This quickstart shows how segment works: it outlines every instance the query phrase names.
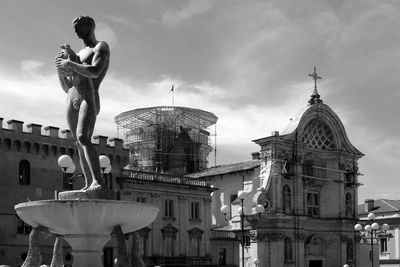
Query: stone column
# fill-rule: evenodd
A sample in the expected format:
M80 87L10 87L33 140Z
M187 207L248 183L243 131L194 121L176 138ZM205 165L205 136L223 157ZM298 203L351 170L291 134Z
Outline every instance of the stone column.
M161 222L162 218L164 215L164 210L162 200L160 195L155 193L151 194L152 199L152 203L150 203L160 208L160 211L156 219L153 223L152 226L152 230L150 231L151 235L151 244L153 255L162 255L162 235L161 230L162 226Z
M177 239L175 244L177 245L179 254L181 254L176 256L188 256L188 220L189 216L188 205L188 201L187 197L183 196L178 196L178 209L176 215L178 221L177 229L178 227L179 231L177 234Z
M204 242L204 256L211 255L210 241L211 225L211 220L207 218L211 218L207 215L211 214L211 207L212 201L210 198L206 197L204 200L204 213L200 215L202 215L202 220L204 221L203 226L204 224L204 233L202 238L202 242Z

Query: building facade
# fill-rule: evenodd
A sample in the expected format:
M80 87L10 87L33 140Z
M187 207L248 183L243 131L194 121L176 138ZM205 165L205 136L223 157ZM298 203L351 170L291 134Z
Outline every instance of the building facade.
M14 209L15 205L22 202L55 198L55 191L62 191L83 188L84 180L77 180L74 185L67 184L67 177L57 164L58 157L65 154L70 155L77 166L77 173L80 172L78 160L78 155L74 140L68 130L59 131L59 128L51 126L46 127L36 124L30 124L24 125L23 121L11 120L7 121L7 127L3 128L3 118L0 118L0 237L0 263L14 266L21 265L28 249L28 238L31 228L19 219ZM118 189L114 178L121 175L121 170L128 162L128 151L124 149L122 140L116 138L107 140L109 138L102 136L95 136L94 141L95 147L99 154L107 155L111 159L112 169L111 174L105 176L108 189ZM51 261L54 239L50 238L39 240L42 245L42 261L48 265ZM65 243L64 254L65 263L71 262L70 247ZM115 245L110 243L111 248L107 248L105 254L112 265L113 258L109 255Z
M133 257L135 249L139 249L144 260L149 266L162 265L176 266L177 264L194 265L206 265L211 263L210 231L211 225L211 194L213 190L208 184L200 179L193 179L172 175L128 169L129 161L129 149L125 149L122 140L117 138L109 139L104 136L94 136L93 142L98 153L109 157L112 165L112 172L104 176L107 189L113 190L118 199L149 203L160 207L160 212L154 223L138 231L140 247L135 246L133 233L126 234L128 256ZM7 121L8 127L3 128L3 119L0 119L0 235L0 263L14 266L21 265L28 250L28 239L31 227L20 220L14 209L15 205L22 202L47 199L54 199L57 192L81 188L85 185L83 179L78 180L72 185L67 182L69 175L63 173L57 162L59 156L67 154L72 158L77 168L76 173L80 173L79 159L74 140L68 130L59 131L59 128L51 126L46 127L36 124L28 124L15 120ZM40 244L43 264L49 264L52 257L54 238L41 236ZM116 239L111 239L104 248L104 266L108 267L113 266L117 253ZM64 264L72 264L73 258L69 245L64 241Z
M248 192L259 187L252 185L258 181L260 162L258 159L258 153L256 153L255 158L250 160L220 165L206 169L200 172L187 175L187 177L198 179L203 179L213 185L216 190L212 193L211 214L211 225L212 229L210 234L212 251L213 264L223 266L238 266L242 256L239 247L241 243L241 237L240 218L237 211L238 205L238 190L244 190ZM225 205L229 207L228 213L224 215L221 211L221 207ZM245 251L245 257L247 262L249 255L248 250L250 249L248 241ZM249 242L249 229L246 227L245 236Z
M384 267L400 267L400 200L384 199L367 199L364 203L359 205L358 207L360 222L363 226L373 223L378 223L380 226L376 233L376 238L373 245L374 249L373 254L375 259L379 259L379 266ZM365 230L360 233L361 237L359 243L363 244L367 252L365 257L368 261L372 252L371 242L369 236L365 235ZM372 222L368 219L368 215L371 211L376 215L376 219ZM390 227L388 231L382 231L382 225L387 223Z
M348 138L343 124L340 119L330 107L322 102L316 89L309 103L282 133L274 132L269 136L253 141L260 146L259 157L259 167L252 167L248 177L239 167L235 172L220 173L215 175L197 175L202 178L207 177L214 186L222 189L215 192L212 206L215 229L221 237L221 232L228 230L240 237L242 232L239 212L240 202L233 193L240 189L246 191L247 195L243 202L245 218L243 229L245 235L242 242L237 242L236 253L239 266L255 266L276 267L280 266L301 267L333 267L346 265L362 267L366 262L355 255L365 252L364 245L359 243L353 228L358 218L357 204L359 183L358 178L358 160L364 155L353 146ZM228 213L229 226L224 225L225 219L219 209L223 205L228 205L230 209ZM256 214L254 207L261 204L265 210L262 214ZM222 184L224 177L230 177L229 182L233 191L226 185ZM244 256L240 253L239 244L244 246ZM225 243L227 252L229 251L227 238ZM233 164L229 164L224 167L228 170Z
M211 223L210 219L211 209L211 194L213 190L206 182L198 179L183 178L179 176L125 169L117 181L120 187L120 192L121 200L127 200L152 204L159 207L160 211L155 221L150 225L138 231L140 239L140 248L141 254L147 266L155 266L159 265L166 266L208 266L211 262L211 255L210 237ZM130 234L128 244L128 252L133 256L133 236Z

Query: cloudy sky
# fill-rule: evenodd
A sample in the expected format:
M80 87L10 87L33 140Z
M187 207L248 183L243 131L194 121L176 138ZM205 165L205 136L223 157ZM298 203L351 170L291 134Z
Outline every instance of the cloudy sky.
M80 14L91 15L97 22L96 32L98 39L107 41L111 48L111 63L109 71L100 89L102 105L95 134L115 137L118 133L113 117L122 112L136 108L172 104L171 85L175 85L175 105L204 109L218 115L217 133L218 155L216 160L219 164L248 159L258 148L251 140L267 136L274 130L282 130L297 112L306 105L313 88L313 82L308 75L317 65L317 73L324 78L319 83L319 91L323 99L342 119L351 142L366 155L360 162L360 170L364 175L360 179L364 185L360 188L359 203L366 198L388 198L399 199L400 187L400 127L398 114L400 101L399 85L400 77L400 0L375 1L371 0L259 0L214 0L122 0L116 1L2 0L0 12L0 92L1 96L0 115L5 121L15 119L30 123L55 126L65 129L64 109L66 96L59 86L53 62L61 44L69 43L75 51L82 48L82 42L75 36L71 21Z

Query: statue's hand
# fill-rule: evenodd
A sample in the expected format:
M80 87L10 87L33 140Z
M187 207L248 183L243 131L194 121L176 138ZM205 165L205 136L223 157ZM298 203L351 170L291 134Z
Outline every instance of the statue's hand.
M65 59L58 57L55 61L56 67L58 71L67 71L71 69L68 66L68 65L70 61L69 59Z

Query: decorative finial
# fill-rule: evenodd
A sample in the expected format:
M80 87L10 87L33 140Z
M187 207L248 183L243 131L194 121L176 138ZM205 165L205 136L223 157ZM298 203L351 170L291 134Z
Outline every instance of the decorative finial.
M311 99L309 100L309 104L312 105L316 103L322 103L322 100L320 100L320 96L317 89L317 80L322 79L322 77L318 76L318 74L316 72L316 67L314 67L314 72L311 74L308 75L313 78L314 82L314 90L312 96L311 94Z

